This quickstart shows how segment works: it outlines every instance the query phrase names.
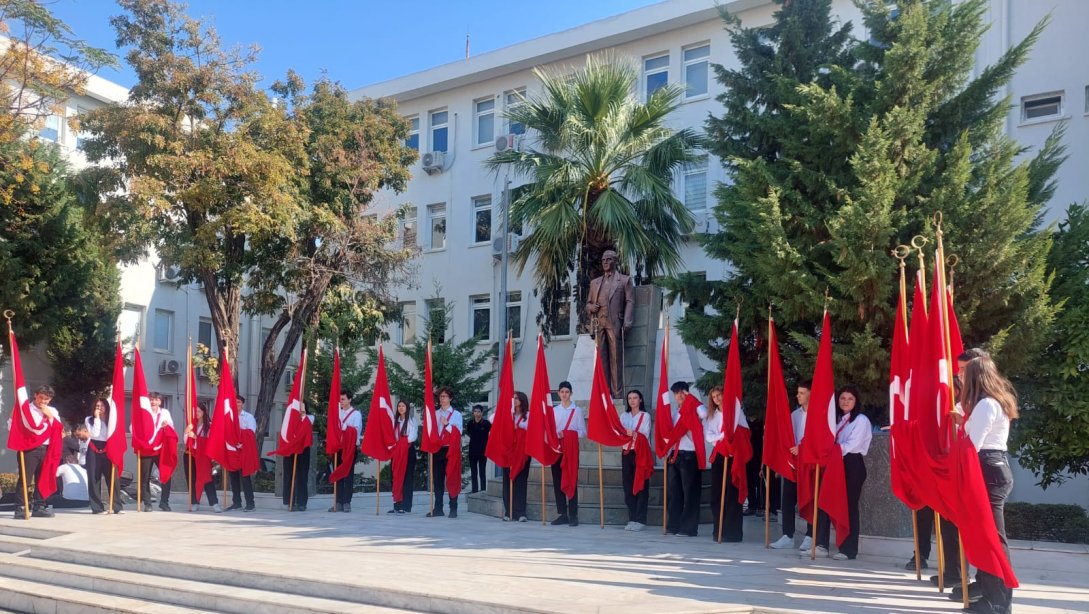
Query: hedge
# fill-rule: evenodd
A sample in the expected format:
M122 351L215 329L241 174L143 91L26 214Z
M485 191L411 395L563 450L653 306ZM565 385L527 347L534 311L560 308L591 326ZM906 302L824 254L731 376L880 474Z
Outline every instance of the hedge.
M1085 509L1078 505L1060 504L1035 504L1019 502L1012 502L1005 505L1005 523L1008 538L1033 541L1045 541L1082 544L1089 543L1089 515Z

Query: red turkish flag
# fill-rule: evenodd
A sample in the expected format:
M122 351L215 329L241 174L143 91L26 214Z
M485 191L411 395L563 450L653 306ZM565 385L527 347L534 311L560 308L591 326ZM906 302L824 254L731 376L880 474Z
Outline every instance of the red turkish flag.
M191 406L187 408L186 417L188 430L194 434L186 439L186 448L192 460L192 474L190 492L195 493L201 493L204 487L212 478L212 465L211 460L207 455L207 433L200 433L202 426L197 420L196 378L191 358L188 362L188 396Z
M912 509L917 510L925 506L917 491L913 467L912 454L913 448L909 445L907 392L908 381L911 373L911 355L909 335L906 316L906 300L905 289L901 287L895 320L890 360L889 404L890 411L890 470L891 488L895 496ZM925 313L921 316L925 321Z
M550 466L558 460L561 453L560 442L556 428L555 418L551 401L551 394L543 344L543 338L539 333L538 338L536 363L533 386L531 393L525 452L543 465Z
M435 409L434 394L432 374L432 361L431 342L429 338L425 363L424 394L424 405L422 413L422 426L420 438L420 450L426 453L434 453L439 451L443 444Z
M305 347L302 352L300 363L295 375L278 436L278 447L268 454L272 456L287 456L299 454L312 444L312 430L309 419L305 415L301 397L303 375L306 367L307 353Z
M676 442L669 440L673 430L672 411L672 397L668 377L668 329L666 329L660 356L660 367L659 384L656 399L654 429L653 433L655 454L660 458L665 458Z
M595 352L595 363L593 381L589 407L587 437L591 440L605 446L623 446L631 440L621 422L611 400L611 393L605 378L602 363Z
M325 447L326 455L331 457L341 450L343 439L343 433L341 427L339 413L339 399L341 395L341 380L339 347L335 349L329 401L327 411ZM353 439L350 448L356 447Z
M125 452L128 448L125 425L126 421L125 406L124 361L122 347L119 341L116 347L112 388L110 397L107 399L109 404L109 416L107 422L107 437L104 451L106 455L115 466L118 473L123 472Z
M836 396L832 355L832 338L830 317L826 310L823 319L821 337L811 391L811 398L806 417L804 436L799 452L799 509L803 517L811 518L813 501L816 497L813 480L815 471L818 467L824 470L818 501L819 508L827 513L836 530L837 546L851 533L847 506L845 477L841 447L835 442L836 406Z
M735 458L731 468L731 481L738 489L739 502L743 504L748 495L746 463L754 456L751 441L751 431L742 407L742 380L739 354L738 321L734 319L727 362L724 376L721 431L723 436L715 446L712 452L712 461L718 455Z
M679 410L679 417L669 437L669 441L678 442L686 435L690 435L694 445L697 462L699 469L703 470L707 468L706 440L702 421L699 416L698 409L701 403L694 395L688 394L683 401Z
M513 419L513 402L514 388L512 366L512 352L511 341L509 337L506 342L500 379L498 397L486 448L485 455L499 467L509 468L513 464L523 460L524 452L516 450L517 440L516 430Z
M24 452L48 444L46 456L34 481L39 492L43 498L47 498L56 492L56 473L61 461L63 427L60 419L44 412L29 399L24 380L18 348L14 333L9 330L9 342L12 354L13 381L15 389L15 405L12 418L9 423L9 432L7 446L11 450Z
M776 331L773 319L769 319L768 392L765 419L764 441L762 455L762 462L775 472L786 479L793 481L797 481L795 459L789 450L796 444L790 415L791 409L783 376Z
M462 437L460 430L455 425L451 425L450 431L445 431L444 442L448 447L445 485L448 496L452 499L456 499L460 495L462 484L462 449L461 445Z
M218 391L208 438L208 456L217 462L227 471L241 471L243 461L241 451L243 443L237 404L237 395L228 360L224 355L220 361L220 377Z
M367 422L365 426L361 444L361 452L379 461L387 461L391 459L393 449L396 444L396 439L394 431L394 414L385 365L383 347L379 346L376 380L371 399Z

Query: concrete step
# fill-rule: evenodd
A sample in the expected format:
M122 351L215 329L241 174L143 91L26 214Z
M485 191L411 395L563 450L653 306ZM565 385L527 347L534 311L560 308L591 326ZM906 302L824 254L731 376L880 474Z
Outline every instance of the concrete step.
M227 613L246 614L256 611L271 614L312 613L363 613L398 614L407 610L346 603L321 598L300 596L288 593L226 586L175 578L166 578L141 573L101 568L59 561L0 555L0 576L13 579L42 582L48 585L152 602L159 602L181 607Z
M200 610L92 592L45 583L7 577L0 577L0 608L18 612L32 612L36 614L104 614L124 613L147 614L178 614L198 612L214 612L214 610ZM4 567L8 567L6 560Z
M7 553L11 554L25 551L41 543L41 540L30 538L11 535L2 535L0 538L0 553Z
M503 511L503 503L498 497L484 496L479 493L469 496L468 507L469 512L500 518ZM596 499L592 501L579 497L579 522L588 526L600 524L600 512L599 503ZM607 503L604 508L606 525L625 525L628 521L628 512L626 506ZM647 531L660 531L662 519L662 506L658 505L648 505L648 524ZM535 501L527 500L526 516L530 521L539 523L541 519L539 495ZM713 521L710 505L703 504L700 513L700 523L706 524ZM545 520L550 521L558 515L550 497L546 502L545 511Z
M578 494L580 501L599 501L599 493L604 492L604 499L607 504L624 505L624 487L618 483L605 483L604 488L599 488L598 481L595 475L592 480L580 480L578 487ZM527 485L527 501L540 501L540 480L538 475L537 479L529 479ZM649 504L654 505L662 505L663 491L660 485L649 487ZM488 483L485 494L489 496L502 497L502 484L498 481ZM553 496L552 482L549 478L545 483L546 500L552 500ZM703 498L709 501L711 496L711 486L708 482L703 487ZM481 493L477 493L469 496L476 496Z

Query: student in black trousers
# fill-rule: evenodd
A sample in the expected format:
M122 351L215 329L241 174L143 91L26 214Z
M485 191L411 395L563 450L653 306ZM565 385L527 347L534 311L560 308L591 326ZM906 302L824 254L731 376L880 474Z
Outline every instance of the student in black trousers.
M961 372L964 384L961 399L961 407L970 409L964 427L979 455L980 464L998 537L1009 561L1009 552L1004 519L1004 505L1013 486L1013 478L1007 455L1008 440L1011 422L1019 417L1016 393L1009 381L999 373L993 361L986 355L969 360ZM969 598L975 593L980 595L980 599L969 606L968 611L1005 614L1012 611L1012 589L1006 587L1002 579L982 570L977 570L976 582L969 586ZM961 599L960 591L954 591L956 599Z
M860 499L862 488L867 476L866 467L863 458L867 453L872 439L872 425L868 418L862 413L859 392L854 386L845 386L838 394L837 424L835 434L835 441L842 449L846 485L850 532L835 554L829 554L830 519L823 511L818 514L817 541L817 554L840 560L856 559L858 552L860 521Z
M624 530L641 531L646 527L649 498L649 477L643 480L638 493L634 493L640 453L651 456L649 440L651 420L645 409L644 397L639 390L631 390L626 397L627 405L625 413L620 416L622 424L631 440L622 447L622 478L629 521ZM652 457L649 462L653 463Z
M484 407L478 404L472 407L472 417L466 427L466 431L469 438L468 456L471 476L471 494L486 489L487 475L487 458L485 454L491 426L491 422L483 416Z
M102 492L104 488L108 499L111 479L114 469L113 463L105 453L106 443L108 437L109 403L104 399L100 398L95 401L92 415L87 417L85 421L90 439L88 446L86 460L86 467L89 483L89 499L92 513L98 514L106 511L107 503L103 501ZM113 499L113 513L120 513L123 508L118 487L115 480L115 495Z
M675 535L696 537L698 532L702 484L702 466L706 459L698 459L695 445L695 441L704 439L704 433L689 431L676 442L669 442L676 446L676 452L669 462L668 481L667 532ZM687 382L679 381L672 385L671 390L680 408L689 394L689 386ZM700 403L696 411L699 422L698 430L703 431L702 422L707 416L707 409ZM681 413L678 409L673 415L674 426L681 418Z
M513 507L511 497L511 468L503 468L502 477L503 482L502 495L504 510L503 521L512 521L527 522L526 510L527 506L527 491L530 465L529 456L525 454L526 429L528 424L528 411L529 403L527 395L522 392L515 392L512 409L513 414L512 418L515 428L515 457L523 459L523 463L513 479Z
M405 458L405 470L401 485L401 501L395 501L392 509L387 512L398 514L410 513L413 505L414 478L417 455L417 449L416 445L419 429L419 423L413 414L407 401L399 400L396 406L394 430L396 445L394 449L395 453L391 465L391 479L394 474L393 470L400 461L396 452L401 445L407 447Z
M720 514L723 520L722 539L727 542L740 542L743 538L743 507L739 499L739 491L732 478L733 465L736 461L733 457L727 458L717 454L711 465L711 478L712 540L718 540ZM708 447L713 448L723 437L722 429L723 417L722 407L723 391L722 386L716 386L709 392L709 406L707 410L707 417L704 421L704 431ZM724 473L726 477L726 491L724 499L722 490ZM725 509L720 511L723 502Z

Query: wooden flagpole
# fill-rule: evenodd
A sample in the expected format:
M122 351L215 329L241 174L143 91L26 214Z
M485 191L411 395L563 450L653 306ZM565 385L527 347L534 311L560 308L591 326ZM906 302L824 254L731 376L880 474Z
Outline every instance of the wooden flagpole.
M508 469L508 475L510 476L509 485L509 490L510 494L509 499L508 515L511 521L515 521L516 520L513 513L514 493L514 478L513 467Z
M112 466L110 483L109 496L110 513L120 513L115 511L113 506L115 489L115 483L117 475L117 466Z
M604 501L602 457L603 456L601 443L598 443L598 464L599 486L599 508L600 528L604 530Z
M771 483L770 478L771 470L768 465L764 465L765 479L765 506L764 510L765 514L765 548L769 548L770 544L770 485Z
M304 343L300 367L301 372L300 381L299 400L302 419L306 420L306 412L302 410L305 396L304 394L306 379L305 372L307 364L306 355L306 344ZM297 471L297 466L299 453L293 454L293 466L290 486L289 503L289 511L295 511L295 491ZM284 418L287 419L286 412Z
M814 539L812 540L811 553L811 560L815 560L816 556L817 538L817 525L819 509L819 491L820 481L819 464L814 467L815 480L813 506L813 520L812 525L814 532Z
M142 465L140 453L136 453L138 470L137 473L137 512L142 512L142 489L141 491L142 483Z
M29 521L30 515L30 504L25 465L25 455L23 451L19 451L19 463L23 494L24 512L25 519ZM3 314L7 321L9 336L9 348L14 348L14 337L11 319L16 314L11 310L5 310ZM14 382L14 366L13 368L13 384Z
M433 453L429 451L428 462L428 479L430 512L434 511L434 494L433 471Z
M918 514L917 510L912 510L912 524L914 547L915 557L914 555L915 563L916 579L921 581L920 542L918 532L918 528L917 524L918 520Z
M333 483L334 505L332 507L333 511L337 511L336 508L337 504L337 484L338 480L334 480ZM340 452L338 449L334 454L334 459L333 470L335 471L339 464L339 460Z
M668 500L668 477L669 451L668 449L663 460L663 493L662 526L662 533L664 536L667 532ZM669 321L667 316L664 328L663 347L663 354L668 362L669 326ZM662 403L660 397L656 402L655 407L658 403ZM659 390L662 384L659 382Z
M729 457L723 455L723 472L721 484L720 499L720 504L718 516L718 529L716 541L722 544L722 539L724 512L724 507L726 494L727 478L729 466ZM719 408L720 413L723 408Z
M377 468L378 470L376 476L376 516L380 515L380 485L381 465L381 461L377 461ZM392 475L392 469L391 471L391 477Z
M190 335L188 339L187 350L186 381L185 406L186 426L193 427L192 404L192 396L193 392L190 387L191 379L190 375L192 371L192 341ZM185 449L188 457L188 466L187 483L189 495L188 507L188 511L192 512L193 508L194 490L194 463L193 454L189 452L188 446L186 441ZM197 434L194 428L193 436L195 442Z
M903 306L903 321L897 322L895 326L901 326L903 331L907 333L907 313L906 306L903 302L906 296L906 259L910 254L910 248L902 244L892 251L892 255L899 260L899 281L900 299ZM917 510L912 510L912 528L916 579L921 580L920 540L918 533L918 515ZM896 424L897 418L892 415L892 424Z

